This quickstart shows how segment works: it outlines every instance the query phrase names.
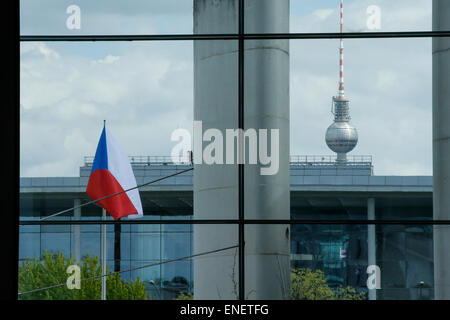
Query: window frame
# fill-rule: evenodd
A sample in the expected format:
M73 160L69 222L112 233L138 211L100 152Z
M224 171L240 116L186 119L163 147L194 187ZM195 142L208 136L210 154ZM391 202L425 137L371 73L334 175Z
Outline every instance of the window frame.
M329 33L265 33L249 34L244 31L245 16L244 12L245 0L238 0L239 4L238 13L238 32L234 34L171 34L137 35L20 35L20 8L19 1L14 2L13 14L17 17L12 30L19 37L8 44L8 52L15 62L8 65L4 77L12 76L14 81L8 80L9 84L6 88L9 105L14 106L7 110L7 126L3 126L4 136L10 141L16 141L13 145L9 147L12 155L11 170L7 170L7 179L11 187L8 191L7 197L14 200L7 212L14 212L7 217L7 225L11 226L7 233L2 234L7 239L14 239L13 246L11 264L5 266L5 274L14 273L14 277L9 277L11 291L4 290L3 296L17 300L19 232L19 225L55 225L148 224L232 224L238 226L239 300L245 300L245 250L244 245L246 224L338 224L383 225L393 224L410 225L450 225L450 220L383 220L379 219L371 220L308 220L300 219L266 220L245 219L244 206L245 197L244 190L244 164L239 164L238 171L238 219L202 220L195 219L185 220L149 220L137 221L133 220L117 221L90 220L68 221L20 221L19 198L20 191L19 180L20 175L19 166L20 156L19 151L20 131L20 92L20 43L40 41L48 42L61 41L73 41L77 42L88 41L173 41L238 40L238 128L245 129L244 116L244 71L245 67L244 46L246 40L277 39L297 40L308 39L340 39L415 38L450 37L450 31L371 32ZM11 30L10 23L7 28Z

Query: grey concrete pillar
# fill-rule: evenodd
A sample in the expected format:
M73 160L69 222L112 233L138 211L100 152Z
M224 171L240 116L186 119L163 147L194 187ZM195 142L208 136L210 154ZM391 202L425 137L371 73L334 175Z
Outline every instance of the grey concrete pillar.
M80 225L74 225L73 228L73 233L74 231L73 237L74 241L73 246L73 257L76 263L80 263L81 261L81 253L80 247L81 249L80 237L81 233L80 232ZM81 218L81 208L75 208L74 211L74 219L76 220L80 220ZM74 202L74 207L78 207L81 203L81 199L75 199Z
M237 52L238 46L237 41L218 41L194 41L194 120L201 121L203 131L212 128L216 128L223 132L228 128L237 128L238 74ZM220 165L194 164L194 181L193 189L194 203L194 219L238 219L238 192L237 165ZM195 258L193 263L194 269L194 299L238 299L238 258L237 249L233 249ZM237 1L194 0L194 33L237 33L238 9ZM195 254L235 245L238 243L238 230L236 226L222 225L194 225L193 246ZM202 155L203 145L199 146L194 143L194 163L197 157ZM194 140L203 134L194 130Z
M446 37L440 38L433 38L433 158L433 217L437 220L450 220L450 38ZM450 299L450 226L446 225L436 225L434 228L434 271L435 299ZM446 0L433 0L433 31L437 31L450 30L450 1Z
M368 266L372 265L376 265L376 225L367 225L368 231L367 237L368 247ZM367 202L367 220L375 220L375 198L369 198ZM369 289L368 296L369 300L376 300L376 289Z
M289 40L253 40L245 42L245 128L279 129L279 169L276 175L261 175L260 166L245 165L245 214L247 219L290 219L289 134ZM247 225L245 230L246 288L248 299L290 299L290 256L289 225ZM289 0L245 0L245 29L247 33L289 33Z
M278 172L273 175L261 175L260 164L245 164L245 214L247 219L289 219L290 214L289 197L289 48L288 41L269 41L249 41L245 48L245 129L269 129L268 138L270 147L271 134L270 129L279 129ZM225 138L225 129L238 129L238 41L195 41L194 46L194 120L202 122L203 132L211 128L219 129ZM246 280L246 298L251 299L281 299L289 297L290 280L289 273L289 226L260 226L250 225L245 228ZM194 164L194 219L238 219L238 166L229 164ZM194 299L238 299L238 258L236 249L211 255L194 259ZM236 33L238 29L238 0L215 1L211 0L195 0L194 5L194 33ZM246 0L246 32L289 32L289 0ZM194 254L238 244L238 226L216 225L194 225ZM194 160L209 142L199 146L194 143ZM202 133L194 131L194 140Z

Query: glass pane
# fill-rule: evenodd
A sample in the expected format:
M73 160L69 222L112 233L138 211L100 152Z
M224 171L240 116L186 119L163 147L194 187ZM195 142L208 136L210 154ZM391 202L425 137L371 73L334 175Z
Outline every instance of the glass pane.
M182 292L184 296L190 297L193 289L193 270L192 263L193 245L193 235L192 228L182 231L170 231L146 232L144 228L137 228L132 232L120 230L127 225L121 225L106 234L107 241L106 248L107 270L118 273L107 277L107 299L176 299ZM20 299L100 299L101 278L90 280L81 280L81 289L69 289L66 285L66 280L70 275L66 271L70 265L76 264L81 267L81 279L101 276L101 258L102 234L78 229L79 225L69 225L57 233L54 228L47 232L43 227L40 232L31 232L21 229L19 248L19 292L25 292L50 286L57 285L54 289L46 289L20 294ZM157 225L158 230L169 230L167 226ZM121 281L124 288L117 287ZM132 225L136 227L142 227L146 225ZM62 226L51 225L55 228Z
M162 259L175 259L181 256L189 256L191 247L190 244L192 232L188 231L184 232L164 232L162 235Z
M333 296L342 299L396 300L401 299L406 300L433 299L434 286L433 267L433 227L428 225L291 225L291 272L294 276L291 289L295 299L314 299L325 300L331 297L322 293L327 292ZM304 284L309 278L321 284L322 292L306 289Z
M90 199L85 193L102 124L105 117L115 137L129 155L138 186L192 168L189 152L193 149L193 119L203 123L202 136L210 128L217 128L218 120L226 115L230 121L220 128L225 139L225 130L237 128L237 41L182 41L178 42L116 43L21 43L21 198L21 216L31 215L44 217L73 207L82 206L63 215L77 219L84 216L94 220L101 218L101 208L95 204L85 205ZM145 217L162 219L189 219L193 214L193 171L188 172L139 188ZM199 195L212 202L198 218L236 218L235 211L219 212L224 203L237 205L237 166L222 164L206 164L210 145L205 138L198 153L202 156L198 171ZM172 140L181 132L186 135L186 146L179 150L176 161L170 156L181 140ZM228 189L216 189L204 178L213 176L228 178L217 185ZM47 153L35 147L36 138L46 147ZM218 108L223 113L212 113L210 107L220 101ZM97 231L96 226L81 226L82 231ZM194 109L194 95L198 104ZM194 64L197 71L194 79ZM150 231L153 226L146 227Z
M23 89L21 99L21 139L23 143L21 153L21 216L48 216L62 210L81 205L91 200L84 192L87 184L101 128L102 120L107 115L116 125L116 137L122 137L120 142L130 154L138 184L142 184L190 167L172 165L171 150L175 143L170 140L172 131L178 127L191 128L192 114L192 42L167 43L132 43L111 44L29 43L21 43L21 84ZM143 209L146 215L181 214L192 215L192 204L170 198L164 201L164 197L142 192ZM63 214L76 220L83 216L93 220L101 219L101 207L92 204ZM192 184L192 171L159 183L162 189L178 184L181 190ZM82 225L81 231L100 232L99 227L94 225ZM37 138L46 146L47 152L32 147ZM140 126L143 131L131 133L129 129L129 121L133 121L135 130ZM88 124L86 111L90 114L89 118L100 116L97 121ZM74 126L63 122L77 119L81 120ZM65 150L64 144L76 153L70 156ZM153 153L140 156L143 147ZM75 78L67 79L66 72L71 73ZM120 95L110 100L113 91ZM167 118L176 121L167 125ZM136 134L142 137L141 141L136 141ZM92 79L92 85L87 84L86 79ZM103 66L96 71L94 65ZM146 115L150 117L138 124ZM131 141L137 142L134 149ZM49 52L49 56L38 52ZM128 79L124 79L124 72L128 75ZM106 69L109 76L104 78ZM61 67L53 68L57 63ZM48 92L44 96L39 92ZM154 132L148 131L153 126ZM108 225L108 232L113 227Z
M247 133L253 129L279 129L278 167L275 174L263 176L263 166L259 157L256 166L246 158L246 217L254 219L288 219L289 215L284 208L289 202L286 180L290 180L290 218L297 219L432 219L432 198L431 39L345 39L345 93L344 104L350 108L346 115L346 121L336 120L336 100L333 111L330 107L334 96L337 100L340 78L338 40L292 40L289 44L284 40L250 40L246 41L245 66L245 120ZM355 129L356 145L346 145L354 140L333 140L334 131L342 122ZM255 134L255 141L273 146L269 133L267 137ZM369 213L369 197L375 200L375 214ZM250 152L252 144L248 142L246 152ZM270 164L278 163L273 155ZM403 54L406 49L408 53L406 59Z
M126 3L117 0L79 1L75 4L71 1L64 0L56 2L49 0L20 0L21 28L21 35L55 35L124 34L192 34L196 26L196 32L209 34L214 33L231 33L237 32L237 6L233 5L227 20L228 25L225 29L222 23L213 23L214 20L208 22L208 17L216 15L230 4L222 1L218 7L216 2L206 1L178 0L133 0Z
M40 256L40 234L35 232L31 233L29 232L21 232L19 236L19 243L23 244L27 244L25 245L20 246L19 251L19 263L23 260L31 260L36 257Z
M336 103L331 110L332 97L338 97L339 78L339 40L291 40L290 45L290 151L291 219L404 219L425 220L432 219L432 150L431 39L345 39L345 52L344 72L345 84L345 97L348 101L350 119L347 123L355 128L357 133L357 145L346 150L346 161L340 161L339 151L331 138L326 138L335 123ZM374 213L368 211L370 206L374 206ZM404 56L405 49L409 55Z
M56 254L60 251L66 256L70 255L71 249L70 233L41 233L41 254L47 253Z
M116 275L108 275L107 285L107 297L113 299L147 298L156 299L169 299L185 298L192 299L195 278L197 282L198 296L219 299L236 299L238 290L238 259L236 246L237 240L237 227L232 225L197 225L196 232L197 245L193 245L194 235L192 228L186 231L138 232L121 232L119 228L107 233L107 269L111 272L116 271ZM66 271L71 264L81 265L81 279L101 276L101 233L81 232L72 226L71 232L62 233L44 232L39 233L21 232L20 248L21 262L19 274L20 299L100 299L101 282L99 278L90 280L81 280L81 289L74 291L66 287L66 281L69 276ZM125 288L129 285L137 286L126 290L137 290L134 296L115 288L121 280ZM59 285L52 289L41 289L52 285ZM160 230L167 230L166 226L160 226ZM42 288L34 292L27 292ZM212 296L212 291L217 296ZM39 253L39 242L41 249ZM119 290L113 292L108 290Z
M336 161L327 155L337 155L325 144L325 131L334 122L331 112L331 98L337 95L339 79L339 40L291 41L290 53L291 69L291 155L326 155L315 157L294 159L308 176L335 176L334 169L340 175L347 176L339 179L323 177L308 178L308 182L315 179L329 185L339 184L344 185L359 184L422 187L431 186L432 160L432 149L431 110L432 100L431 39L345 39L345 48L344 75L345 81L345 98L349 100L350 124L356 128L358 136L356 147L349 152L349 160L356 166L351 166L352 170L340 170L332 167L326 173L327 163ZM305 167L309 162L311 171ZM377 178L369 177L375 175L382 176ZM405 178L396 176L415 176Z
M155 260L160 259L160 234L139 234L131 233L131 260Z
M77 188L86 186L103 124L105 118L114 136L140 170L136 170L137 182L141 184L186 168L186 166L169 166L171 150L176 144L171 138L172 132L179 127L191 131L193 115L193 47L190 41L177 42L119 43L21 43L21 170L22 186L35 189L41 187L49 190L79 193ZM160 181L156 185L164 186L179 184L181 190L188 181L172 179L171 181ZM33 146L37 138L46 147L47 153ZM66 209L73 206L73 199L63 205L51 209ZM134 123L130 132L129 122ZM90 211L82 210L85 215Z

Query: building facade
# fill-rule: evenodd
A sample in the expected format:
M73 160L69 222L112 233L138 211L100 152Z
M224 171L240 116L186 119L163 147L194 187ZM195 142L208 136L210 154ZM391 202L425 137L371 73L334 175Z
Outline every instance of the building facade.
M290 230L291 268L309 268L323 271L330 287L349 286L368 293L369 299L433 299L433 226L427 224L401 223L402 220L432 220L432 176L374 176L371 157L350 157L346 164L336 164L335 157L327 156L291 156L290 175L290 214L292 222ZM193 224L124 223L107 225L107 261L110 269L123 271L150 264L193 255ZM66 256L70 255L79 261L87 254L101 256L101 226L93 224L69 224L69 221L101 220L102 209L92 203L50 220L68 221L64 224L21 225L20 229L19 262L41 256L45 252L57 253L59 249ZM20 178L20 221L36 221L43 217L90 201L85 191L93 159L87 157L78 177ZM193 175L191 171L139 188L145 216L139 221L178 220L193 220ZM153 299L173 299L182 291L194 291L193 266L195 258L186 259L122 273L122 279L139 278L145 282ZM169 157L130 157L138 185L190 168L190 163L173 164ZM368 265L377 265L381 272L381 288L377 290L367 290ZM386 220L386 224L365 224L361 222L374 219Z

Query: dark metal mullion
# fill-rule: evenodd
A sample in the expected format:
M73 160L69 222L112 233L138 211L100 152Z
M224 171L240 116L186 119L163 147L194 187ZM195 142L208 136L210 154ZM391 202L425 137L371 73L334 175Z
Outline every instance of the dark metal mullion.
M178 41L201 40L238 40L238 34L177 34L169 34L167 35L24 35L20 36L20 41L75 41L79 42L88 41L106 41L110 42L117 41Z
M238 186L239 224L239 233L238 237L239 247L238 246L239 254L239 300L245 300L245 229L244 196L244 163L238 162L238 180L239 188ZM244 130L244 31L244 0L239 0L239 6L238 11L239 23L238 27L239 31L238 49L238 128ZM240 133L239 137L238 152L239 158L245 156L240 152L243 151L242 145L244 137Z
M247 34L242 33L236 34L178 34L156 35L20 35L20 41L104 41L178 41L201 40L238 40L243 38L248 40L265 39L338 39L342 38L349 39L399 38L450 37L450 30L446 31L420 31L398 32L365 32L335 33L269 33L259 34L261 33Z
M113 243L114 251L114 271L120 271L121 250L121 236L122 230L121 225L119 222L118 224L114 224L114 245Z
M245 224L292 224L300 224L304 225L313 224L320 224L324 225L328 224L357 225L357 224L364 225L450 225L450 220L383 220L379 219L375 220L336 220L318 219L314 220L302 219L278 219L274 220L262 219L241 219L197 219L199 220L192 219L190 220L125 220L117 221L109 220L105 221L99 220L82 220L48 221L21 221L18 223L22 226L29 225L87 225L110 224L115 225L140 224L144 225L159 224L181 224L183 225L188 224L192 225L197 224L234 224L238 225L241 221Z
M361 39L384 38L409 38L444 37L450 37L450 30L445 31L417 31L395 32L358 32L336 33L254 33L250 34L250 33L245 34L244 38L253 40L262 39L338 39L342 38L353 39Z

